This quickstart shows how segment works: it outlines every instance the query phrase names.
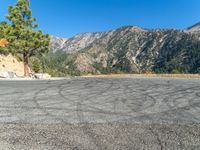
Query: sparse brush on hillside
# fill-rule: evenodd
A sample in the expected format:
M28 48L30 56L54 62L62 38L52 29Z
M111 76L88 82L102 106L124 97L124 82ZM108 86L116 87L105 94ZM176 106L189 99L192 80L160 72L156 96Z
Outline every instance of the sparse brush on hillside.
M200 73L200 43L198 39L193 35L183 35L181 39L170 49L165 49L161 50L161 54L153 69L155 72L160 73Z

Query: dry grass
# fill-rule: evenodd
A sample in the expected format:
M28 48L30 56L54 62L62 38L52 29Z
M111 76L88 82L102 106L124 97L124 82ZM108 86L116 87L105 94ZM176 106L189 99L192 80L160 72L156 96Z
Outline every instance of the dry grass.
M85 75L81 77L106 77L104 78L109 77L161 77L166 78L164 77L169 78L200 78L200 74L110 74L106 75Z

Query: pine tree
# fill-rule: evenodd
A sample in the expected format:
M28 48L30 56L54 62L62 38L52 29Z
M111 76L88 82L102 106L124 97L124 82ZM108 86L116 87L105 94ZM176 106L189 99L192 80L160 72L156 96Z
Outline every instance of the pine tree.
M4 34L9 43L8 48L11 53L19 54L23 55L24 65L24 76L27 77L29 76L29 58L33 56L47 52L48 52L49 48L48 48L50 41L49 35L45 35L41 30L37 30L38 25L35 23L36 19L32 17L32 13L30 9L30 4L29 0L18 0L17 4L14 6L10 6L8 10L9 14L8 12L7 18L10 22L10 24L8 24L4 23L1 27L0 29L3 29Z

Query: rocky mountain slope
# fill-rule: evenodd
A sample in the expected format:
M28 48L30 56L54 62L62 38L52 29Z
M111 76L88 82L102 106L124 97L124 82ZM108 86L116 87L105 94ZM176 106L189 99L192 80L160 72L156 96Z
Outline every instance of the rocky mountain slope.
M200 73L200 42L198 37L200 29L200 25L197 24L185 30L149 30L134 26L128 26L122 27L118 29L106 32L96 33L87 33L76 35L75 37L65 40L56 38L52 38L52 45L51 47L52 51L56 52L63 51L66 55L66 59L62 62L62 64L66 70L76 70L82 73L112 73L116 72L133 73L153 72L162 73Z
M60 38L52 36L51 39L52 39L51 42L51 48L54 52L60 50L65 51L67 53L74 53L88 46L93 42L101 37L103 33L81 33L83 34L78 34L73 37L68 39Z
M190 33L200 34L200 22L188 28L187 31Z

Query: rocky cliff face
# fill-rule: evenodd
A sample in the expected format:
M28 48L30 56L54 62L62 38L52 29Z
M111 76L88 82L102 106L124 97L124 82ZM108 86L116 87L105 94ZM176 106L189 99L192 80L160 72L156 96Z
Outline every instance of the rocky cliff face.
M0 57L0 72L12 72L16 73L17 76L22 76L20 77L24 76L24 66L23 62L18 61L15 57L11 55L7 55L7 56L1 54Z
M198 36L196 36L200 30L199 24L185 30L149 30L134 26L128 26L107 32L97 33L90 33L80 34L63 42L59 39L57 43L54 37L52 40L53 42L52 50L55 51L60 50L65 51L69 59L65 61L66 65L68 69L74 69L82 72L105 73L121 72L130 73L152 72L167 73L179 72L188 73L200 73L200 44Z

